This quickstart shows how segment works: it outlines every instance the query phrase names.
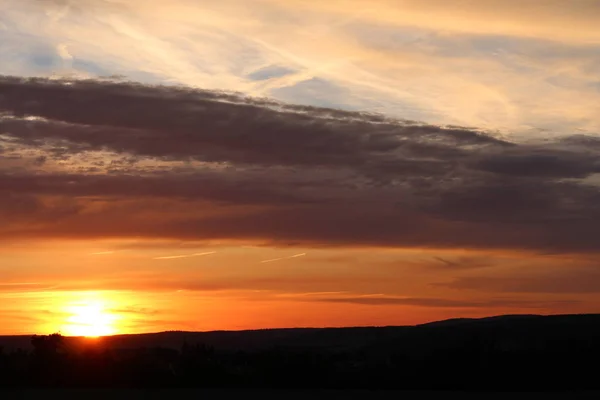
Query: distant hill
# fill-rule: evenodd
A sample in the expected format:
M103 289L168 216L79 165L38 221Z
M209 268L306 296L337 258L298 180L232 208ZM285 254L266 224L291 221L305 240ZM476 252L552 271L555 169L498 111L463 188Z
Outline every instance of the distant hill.
M468 340L486 340L502 346L538 346L548 341L590 341L600 339L600 314L583 314L579 315L508 315L474 319L453 319L412 326L359 327L337 328L305 328L196 332L174 331L156 333L119 335L97 338L104 348L123 349L162 347L179 349L184 343L191 344L203 343L221 350L262 350L270 348L325 348L329 350L350 350L364 348L373 350L403 347L412 348L433 348L451 346L456 346ZM8 350L19 348L30 350L31 335L26 336L0 336L0 346ZM75 345L93 342L85 338L66 338L69 342Z
M105 337L97 340L44 336L35 340L35 348L30 349L30 336L0 337L0 344L7 349L0 351L0 387L109 387L300 388L440 390L480 391L553 390L599 390L600 386L595 366L600 358L600 314L594 315L509 315L475 319L455 319L412 326L276 329L240 331L190 332L169 332ZM11 351L18 347L27 351Z
M548 316L537 315L533 314L515 314L513 315L506 315L494 316L479 318L459 318L437 321L421 324L416 326L426 326L430 327L435 326L452 326L469 324L478 323L488 323L498 321L502 321L502 323L506 323L510 321L521 320L530 320L536 318L548 317ZM550 317L565 317L565 315L555 315ZM572 316L580 316L578 315L567 315L567 317Z

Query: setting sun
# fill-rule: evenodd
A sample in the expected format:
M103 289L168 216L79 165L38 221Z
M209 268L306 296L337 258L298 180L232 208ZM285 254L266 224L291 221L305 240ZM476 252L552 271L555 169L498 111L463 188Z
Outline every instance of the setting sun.
M110 335L117 333L116 325L117 315L110 312L102 301L93 300L95 301L86 301L67 306L65 310L68 314L67 320L63 328L63 333L70 336L79 336L94 337Z

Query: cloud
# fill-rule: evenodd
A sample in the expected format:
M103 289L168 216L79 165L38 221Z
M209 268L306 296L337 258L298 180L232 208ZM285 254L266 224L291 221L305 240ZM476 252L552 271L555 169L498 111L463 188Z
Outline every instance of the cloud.
M156 260L173 259L185 258L201 256L213 254L217 253L215 252L217 251L213 251L209 252L196 253L192 254L182 255L162 256L153 258Z
M393 119L382 115L289 104L223 92L171 86L157 86L102 80L56 80L4 77L0 81L0 146L15 157L46 157L43 169L34 163L0 163L0 215L6 223L0 228L2 237L77 237L81 238L136 237L198 241L209 240L237 240L312 245L506 249L595 252L599 249L600 195L597 179L600 146L588 145L596 139L579 135L544 141L513 142L474 128L445 126Z
M399 305L423 307L448 308L508 308L512 307L521 308L550 308L577 304L577 301L534 301L514 299L497 299L477 301L478 300L460 300L437 298L387 297L376 297L358 296L356 297L333 297L312 299L307 301L339 303L346 303L368 305L378 306L393 305Z
M271 4L280 4L293 9L302 9L306 11L318 9L323 12L354 15L355 19L369 20L374 22L401 25L411 24L419 26L425 26L457 32L467 32L481 34L505 34L517 36L536 37L589 42L597 42L600 34L592 32L594 19L600 16L600 8L595 0L577 0L567 3L561 1L527 0L518 5L500 0L470 0L462 1L458 4L451 4L444 0L404 0L400 2L393 0L381 0L372 2L365 0L343 0L328 4L307 4L299 0L288 1L283 4L276 0L270 0ZM576 29L584 26L588 28Z
M6 77L0 83L2 93L1 108L13 114L14 118L5 117L0 128L19 138L25 144L37 145L46 140L64 143L71 152L98 149L124 151L134 155L211 162L229 162L264 165L361 167L374 169L385 168L397 173L419 169L426 173L444 168L438 163L420 160L389 158L390 151L405 152L418 157L420 153L444 152L449 157L461 157L463 153L447 145L510 145L472 130L456 128L450 129L392 121L380 116L304 106L295 106L259 100L253 100L232 94L178 88L156 87L128 84L106 84L96 81L81 81L71 84L40 80L24 80Z
M482 170L508 176L544 176L560 178L580 178L585 177L591 174L600 172L600 163L597 158L591 155L566 152L562 154L556 151L545 154L529 150L528 154L504 154L488 157L480 161L478 167Z
M0 74L55 75L62 58L42 66L36 61L56 55L57 46L66 45L72 58L73 73L79 76L123 75L131 79L154 83L173 83L216 89L235 90L257 96L276 96L280 99L311 104L323 104L350 109L369 109L412 119L425 119L433 123L475 125L493 129L509 129L530 135L560 134L566 130L579 129L594 133L600 129L595 105L600 101L596 85L599 35L594 27L600 11L595 0L558 1L528 0L518 6L497 0L461 1L459 6L444 1L388 0L339 0L328 4L300 1L262 0L249 5L242 0L208 1L173 0L165 4L131 0L124 1L90 0L79 2L24 0L15 5L4 0L1 4L0 22L6 26L0 46Z
M289 259L305 256L307 254L305 253L300 253L291 256L278 258L265 260L261 261L261 263L267 263L272 262Z
M437 261L436 263L426 262L419 265L423 268L425 268L446 271L458 271L467 270L482 269L494 266L498 262L491 257L473 256L464 256L449 258L451 257L445 257L433 256L433 260Z
M44 285L44 283L30 282L8 282L4 283L0 283L0 287L18 287L16 288L23 286L27 287L28 286L37 286Z
M529 273L514 274L510 276L498 276L494 274L490 276L464 276L456 278L447 283L437 284L441 286L454 289L465 290L491 291L499 293L575 294L600 294L600 271L596 264L590 267L565 268L555 271L547 269L537 274Z
M134 307L130 306L132 307L114 308L108 309L107 311L112 314L131 314L145 316L155 315L160 313L159 310L143 307Z
M57 52L62 59L64 64L63 68L67 69L71 69L72 67L73 56L69 53L68 47L66 44L62 43L57 46Z
M15 294L23 293L42 292L54 289L58 286L48 282L8 282L0 284L0 293L4 294L7 293L17 293Z

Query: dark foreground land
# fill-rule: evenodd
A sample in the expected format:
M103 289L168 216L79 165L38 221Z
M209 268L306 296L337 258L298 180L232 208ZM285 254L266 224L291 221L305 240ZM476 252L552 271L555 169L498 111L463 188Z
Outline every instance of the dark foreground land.
M581 392L600 390L600 315L564 315L560 316L504 316L473 320L467 319L445 321L409 327L338 328L316 329L284 329L230 332L172 332L138 335L122 335L98 339L66 338L57 335L30 337L0 337L0 385L2 398L33 398L51 391L62 398L136 398L208 397L251 394L265 398L388 398L421 399L423 394L409 391L434 390L440 397L447 391L471 392L466 398L525 398L543 392L562 391L550 398L598 398L598 394ZM577 397L569 391L578 391Z
M419 391L380 391L358 390L272 390L190 389L28 389L20 390L0 391L0 395L3 399L12 400L35 400L43 398L54 398L64 400L98 400L102 399L119 400L146 400L203 399L207 400L228 399L244 399L248 398L264 400L400 400L433 400L438 399L447 400L447 396L460 396L460 400L523 400L540 399L547 400L596 399L600 398L600 392L573 391L563 392L515 392L497 393L493 392Z

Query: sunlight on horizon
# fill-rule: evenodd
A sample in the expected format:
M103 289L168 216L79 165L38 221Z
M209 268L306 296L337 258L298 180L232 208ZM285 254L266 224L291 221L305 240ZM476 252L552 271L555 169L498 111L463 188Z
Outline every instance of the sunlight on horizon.
M64 306L63 311L66 319L60 328L60 332L68 336L76 336L95 337L111 335L122 333L119 324L122 317L116 313L112 312L109 307L110 299L106 299L97 293L92 293L74 302L69 303Z

